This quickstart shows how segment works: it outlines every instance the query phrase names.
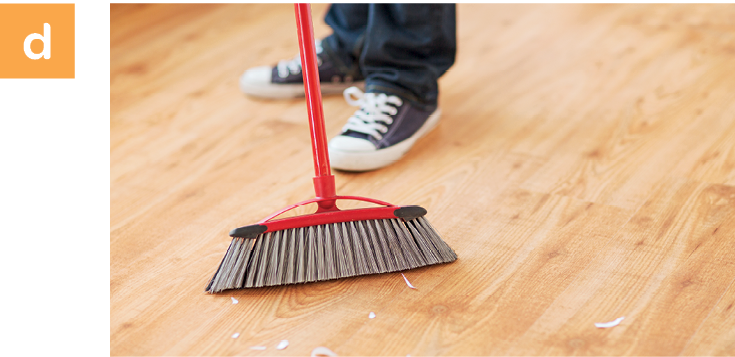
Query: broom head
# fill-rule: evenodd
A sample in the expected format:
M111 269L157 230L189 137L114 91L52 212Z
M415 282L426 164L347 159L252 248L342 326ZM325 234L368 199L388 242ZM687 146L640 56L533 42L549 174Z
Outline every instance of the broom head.
M256 224L231 230L230 235L233 239L218 269L206 287L207 292L214 293L229 289L249 288L320 281L360 275L400 271L434 264L451 262L457 259L455 252L446 244L424 216L428 212L420 206L398 206L367 198L351 196L336 196L328 199L316 198L298 203L273 214ZM382 207L348 210L339 210L334 203L336 199L351 199L386 205ZM318 203L320 208L314 214L278 219L274 218L291 209L314 202Z

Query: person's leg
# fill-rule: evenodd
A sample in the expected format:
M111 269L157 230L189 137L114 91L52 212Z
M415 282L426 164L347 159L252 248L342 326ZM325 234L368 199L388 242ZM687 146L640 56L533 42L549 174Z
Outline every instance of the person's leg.
M438 93L437 79L454 63L456 50L455 9L454 4L370 4L367 24L359 60L359 65L365 78L366 94L355 88L346 89L345 96L349 103L361 107L348 120L341 134L330 140L329 147L332 167L343 170L356 171L372 170L389 165L403 157L419 138L425 135L435 127L439 120L441 113L437 105Z
M368 9L368 4L334 4L329 9L325 20L332 28L335 33L317 42L317 56L322 95L337 94L356 83L362 83L364 78L359 67L358 59L362 46L363 33L367 25ZM296 55L293 59L280 61L276 66L261 66L247 69L240 78L240 88L242 92L252 96L276 99L298 97L304 95L300 56Z
M359 61L366 80L366 92L384 92L393 93L420 105L436 106L438 90L437 80L455 62L456 46L456 16L454 4L369 4L370 9L364 44Z
M365 31L367 27L369 6L368 4L359 4L343 3L341 4L332 4L327 13L324 20L326 24L330 26L333 32L332 34L323 39L323 47L326 53L334 59L342 72L352 74L355 78L362 77L358 61L363 47Z

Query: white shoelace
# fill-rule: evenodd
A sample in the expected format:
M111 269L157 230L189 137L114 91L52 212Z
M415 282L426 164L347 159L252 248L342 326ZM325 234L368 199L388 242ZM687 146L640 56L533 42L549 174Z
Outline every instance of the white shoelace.
M348 120L347 124L343 128L343 132L350 130L366 134L373 137L377 140L381 140L384 134L388 131L387 125L392 124L393 120L390 116L396 114L398 109L403 103L399 97L382 93L363 93L358 87L350 87L343 92L344 97L348 104L361 107Z
M279 77L284 78L291 74L297 74L301 73L301 69L302 65L301 63L300 54L298 54L291 60L283 60L279 61L276 67ZM320 39L315 40L316 53L321 54L323 50ZM322 62L320 58L317 55L317 65L321 66Z

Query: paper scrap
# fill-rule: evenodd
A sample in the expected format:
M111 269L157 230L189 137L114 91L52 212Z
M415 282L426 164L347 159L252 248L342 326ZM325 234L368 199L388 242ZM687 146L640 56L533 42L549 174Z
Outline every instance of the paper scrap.
M595 326L599 328L607 328L616 326L626 317L620 317L614 320L615 321L600 323L594 323Z
M234 338L238 338L240 334L239 333L235 333L231 336L234 340Z
M237 304L239 301L233 297L231 297L232 301L232 304Z
M369 318L372 319L376 317L376 316L374 312L370 312L369 314Z
M279 344L278 344L276 348L278 350L282 350L289 346L289 341L287 340L281 340Z
M418 289L412 285L408 280L402 272L401 274L403 277L405 281L408 286L409 287L413 289Z
M317 357L322 356L335 357L339 356L334 352L329 349L330 348L320 346L313 349L311 353L311 357Z
M266 346L251 346L250 349L253 350L266 350Z

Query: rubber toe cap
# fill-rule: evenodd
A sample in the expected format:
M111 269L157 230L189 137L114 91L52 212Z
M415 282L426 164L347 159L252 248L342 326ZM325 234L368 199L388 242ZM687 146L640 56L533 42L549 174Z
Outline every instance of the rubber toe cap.
M356 152L363 153L372 152L376 151L376 147L368 140L341 135L339 135L330 140L329 145L330 149L343 152Z
M244 72L240 79L241 85L257 85L270 84L272 71L271 67L265 66L260 66L249 69Z

